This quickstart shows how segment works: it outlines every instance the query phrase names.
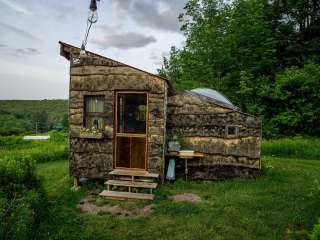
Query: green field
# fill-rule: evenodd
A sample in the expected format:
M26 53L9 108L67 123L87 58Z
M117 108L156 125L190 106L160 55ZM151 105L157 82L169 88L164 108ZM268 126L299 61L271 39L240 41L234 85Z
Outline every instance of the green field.
M179 181L173 185L169 184L162 185L157 192L156 205L154 213L146 218L134 219L126 219L105 214L93 215L80 213L75 207L81 198L86 195L88 188L84 187L78 192L70 191L70 180L68 174L68 164L65 160L49 163L39 164L38 169L40 175L44 178L45 188L48 192L51 205L49 209L49 217L40 225L39 240L48 237L55 239L283 239L286 234L287 229L297 226L303 226L310 229L320 214L320 200L310 195L316 185L316 180L320 178L320 161L314 160L307 160L265 157L264 160L270 161L272 167L263 175L254 180L240 180L216 182L187 182ZM203 200L199 203L195 204L188 202L174 202L168 198L174 194L189 192L198 194ZM137 202L140 206L150 204L149 202ZM110 204L117 204L113 200Z
M5 157L10 157L20 159L25 156L29 156L38 163L52 161L54 160L67 159L68 155L68 148L67 141L65 138L66 133L59 133L53 130L50 134L51 139L48 141L29 141L23 140L21 136L14 136L0 137L0 158Z
M298 237L294 238L288 233L297 230L310 231L320 215L320 157L316 147L320 140L311 141L301 139L269 141L263 141L262 151L269 154L262 157L263 172L256 179L246 180L233 180L206 182L185 182L180 180L172 184L162 184L156 191L156 201L119 201L103 199L95 195L92 201L99 206L113 206L118 205L122 208L131 211L136 211L150 204L155 204L154 210L150 215L136 219L104 213L93 214L83 213L77 208L77 204L92 192L104 188L94 182L87 182L78 192L71 191L71 181L68 171L68 161L66 161L66 143L63 138L63 134L54 133L52 140L45 142L24 142L15 137L9 138L1 138L0 158L7 157L15 159L23 159L27 154L37 161L36 166L36 175L40 176L43 191L47 194L45 202L45 214L41 216L31 235L36 239L209 239L310 239L305 237ZM171 197L180 193L193 193L201 196L201 202L197 203L185 202L174 202ZM277 146L285 146L287 142L287 150L295 146L305 152L296 151L295 156L302 155L305 157L275 157L286 154L284 149ZM12 219L23 226L27 226L28 215L19 215L21 212L18 208L18 219ZM23 231L18 231L15 236L23 236ZM303 148L298 144L307 143ZM15 169L11 163L9 169ZM10 239L27 239L11 237ZM31 198L31 205L35 202ZM8 218L9 225L12 218ZM4 171L0 174L9 174Z

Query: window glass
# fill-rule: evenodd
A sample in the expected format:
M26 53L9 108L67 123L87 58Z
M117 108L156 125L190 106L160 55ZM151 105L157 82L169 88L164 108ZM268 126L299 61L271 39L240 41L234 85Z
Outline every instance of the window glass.
M104 96L86 96L85 99L85 127L91 129L103 129L104 127Z
M230 136L236 136L237 134L237 127L235 126L228 126L227 129L227 135Z
M86 104L85 102L86 108L86 112L90 112L93 113L98 112L102 113L103 111L103 96L86 96Z
M142 134L146 132L146 125L147 103L147 95L143 93L119 93L117 101L117 110L118 126L117 133L129 133Z

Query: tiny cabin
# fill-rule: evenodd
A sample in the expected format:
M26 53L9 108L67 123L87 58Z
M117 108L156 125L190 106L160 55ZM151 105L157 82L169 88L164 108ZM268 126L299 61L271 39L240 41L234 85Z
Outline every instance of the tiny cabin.
M138 175L148 174L164 180L168 157L167 144L173 136L177 136L181 144L181 148L201 153L202 157L188 161L188 179L217 179L230 177L253 176L260 171L260 155L261 125L259 119L249 114L242 112L220 93L210 89L195 89L190 91L176 92L172 87L169 80L103 56L87 51L84 56L80 56L80 49L60 41L60 54L70 61L69 105L70 141L70 175L77 179L81 177L96 179L111 179L117 170L125 175L131 171ZM177 177L184 176L186 172L182 161L177 161L175 168Z

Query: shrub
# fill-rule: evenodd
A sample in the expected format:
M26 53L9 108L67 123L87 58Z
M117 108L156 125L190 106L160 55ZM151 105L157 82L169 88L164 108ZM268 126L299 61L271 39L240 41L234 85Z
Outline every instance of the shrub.
M66 143L66 133L64 132L59 132L55 130L53 130L49 132L50 137L50 141L56 143Z
M10 149L18 147L26 147L31 145L31 143L30 141L26 141L20 136L1 136L0 139L0 148L10 148Z
M310 233L310 240L319 240L320 238L320 217L318 220L318 223L314 225L312 231Z
M52 137L50 141L36 141L24 140L20 137L13 136L7 137L0 137L0 158L7 156L20 159L24 156L30 156L34 160L39 163L41 162L45 162L57 160L67 159L68 155L68 146L65 133L54 131L50 133Z
M309 231L305 229L295 230L288 230L288 236L290 240L320 240L320 218L319 218L317 223L313 226L313 228Z
M46 195L42 187L40 179L37 176L35 172L35 162L29 157L18 159L10 157L0 159L0 216L1 220L0 227L0 239L31 239L34 232L42 216L44 215L46 203Z

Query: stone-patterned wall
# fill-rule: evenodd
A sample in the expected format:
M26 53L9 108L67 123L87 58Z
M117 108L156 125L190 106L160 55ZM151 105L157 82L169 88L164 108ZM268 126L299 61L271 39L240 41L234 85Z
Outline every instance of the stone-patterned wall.
M116 91L143 91L148 92L148 138L147 171L162 174L163 170L163 151L165 123L165 97L167 93L167 84L165 80L147 73L112 60L94 55L79 59L71 57L70 76L69 109L70 131L70 175L78 177L82 176L90 178L108 178L108 172L113 169L114 161L114 100ZM84 95L105 95L105 101L104 108L105 114L105 127L103 139L93 139L81 138L80 134L80 130L84 125ZM157 109L157 114L154 113L153 109Z
M246 175L260 169L260 152L261 130L261 123L257 118L234 109L217 104L200 95L184 92L172 96L168 98L167 132L169 136L176 135L180 136L184 148L206 153L204 157L196 160L189 161L190 170L189 173L192 178L214 179L219 178L220 175L225 176L229 168L229 175L232 177L239 175ZM229 126L236 126L238 130L236 136L228 136L225 129ZM183 174L183 167L177 165L177 175ZM249 168L253 170L245 170Z

